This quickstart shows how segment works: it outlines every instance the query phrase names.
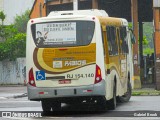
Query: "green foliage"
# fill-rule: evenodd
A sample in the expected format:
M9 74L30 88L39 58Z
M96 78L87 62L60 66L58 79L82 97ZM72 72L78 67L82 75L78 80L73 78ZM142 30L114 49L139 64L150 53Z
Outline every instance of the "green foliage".
M153 23L151 22L145 22L143 25L143 30L144 36L146 36L149 42L149 45L152 49L154 47L153 44L153 30L154 32L153 27Z
M148 46L149 44L149 42L146 36L143 36L143 41L142 42L143 46ZM139 38L138 43L139 45L140 40Z
M131 30L132 28L132 23L129 23L128 26Z
M143 46L143 55L149 55L147 54L152 55L150 54L154 53L154 49L152 48L150 48L149 43L150 43L149 40L148 41L146 36L143 36L143 42L142 40Z
M1 37L5 40L9 38L18 33L18 30L14 28L14 25L4 26L1 25L0 28L0 37Z
M143 36L143 42L142 40L143 45L148 45L149 43L149 41L148 41L146 36Z
M6 16L3 11L0 11L0 18L2 21L2 26L5 19Z
M145 22L143 25L143 32L144 34L142 44L143 42L143 55L149 55L147 54L152 55L150 54L154 53L154 48L153 47L155 46L152 45L153 41L153 34L152 36L153 32L153 24L149 22ZM129 23L128 27L132 29L132 25L133 27L132 23ZM139 39L138 42L139 44Z
M17 30L12 28L10 30L9 28L11 27L7 28L11 31L9 32L13 31L16 33L11 33L10 35L8 30L8 33L5 34L10 36L6 37L6 40L5 41L0 43L0 60L8 59L10 60L14 60L19 57L24 57L25 55L25 51L26 39L26 35L25 33L21 33L15 32Z
M17 16L15 20L16 21L15 24L7 26L1 25L0 26L0 39L4 38L3 39L3 43L1 40L0 45L0 61L7 59L12 60L14 60L19 57L25 57L26 49L26 32L25 34L28 19L26 16L27 19L25 19L24 13L22 16ZM27 13L26 11L25 14ZM25 32L24 30L25 28ZM24 29L21 29L22 28Z
M29 22L29 16L30 12L28 9L25 13L20 16L17 15L14 21L14 25L16 29L20 32L25 33L26 32L27 24L28 20Z
M149 55L147 54L152 55L150 54L154 53L154 49L152 49L148 47L148 48L143 49L143 54L145 55Z

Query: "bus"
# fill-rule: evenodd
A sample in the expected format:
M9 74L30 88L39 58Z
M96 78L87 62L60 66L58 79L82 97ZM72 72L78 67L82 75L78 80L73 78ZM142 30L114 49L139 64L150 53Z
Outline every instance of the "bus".
M132 45L131 39L132 37L130 30L128 28L128 23L126 19L109 17L105 11L101 10L79 10L75 11L66 11L52 12L46 17L38 18L29 20L27 27L26 59L27 88L28 94L28 99L34 101L41 101L43 112L61 110L62 103L71 104L89 104L98 105L101 110L111 109L115 109L117 102L126 102L130 100L132 87L131 86L133 76Z

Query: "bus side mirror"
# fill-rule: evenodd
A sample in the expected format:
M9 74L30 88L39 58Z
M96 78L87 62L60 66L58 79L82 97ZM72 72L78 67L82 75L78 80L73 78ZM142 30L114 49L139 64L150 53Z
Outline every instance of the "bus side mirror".
M132 44L135 44L136 43L136 39L134 34L132 34L131 39Z
M130 31L131 43L134 44L136 43L136 39L132 29L129 29Z

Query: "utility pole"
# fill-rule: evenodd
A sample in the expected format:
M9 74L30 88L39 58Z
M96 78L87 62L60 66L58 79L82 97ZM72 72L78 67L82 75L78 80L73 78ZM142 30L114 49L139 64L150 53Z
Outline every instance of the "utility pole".
M98 9L98 0L92 0L92 9Z
M155 70L154 74L155 73L156 89L159 90L160 90L160 46L159 48L160 44L160 22L159 24L160 20L160 1L158 0L153 0L153 7L154 23L155 30L154 32L154 36L155 52L155 63L154 61L155 65Z
M73 10L78 10L78 0L73 0Z
M144 69L144 64L143 60L144 62L143 57L143 23L141 19L139 21L139 55L140 59L139 57L140 63L140 75L141 85L142 83L143 85L144 81L145 83L147 78L145 77L144 76L144 71L143 73Z
M138 63L139 65L138 58L139 60L138 50L139 52L138 41L138 37L139 39L138 34L138 0L131 0L131 8L132 16L133 30L136 40L136 42L133 46L133 51L134 65L134 79L133 77L134 81L134 88L141 88L140 73L139 75L140 71L139 73L140 70L139 67Z

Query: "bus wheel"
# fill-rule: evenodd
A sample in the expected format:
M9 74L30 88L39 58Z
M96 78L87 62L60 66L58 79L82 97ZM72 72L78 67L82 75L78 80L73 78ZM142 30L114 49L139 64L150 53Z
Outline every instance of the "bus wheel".
M52 111L60 111L61 109L61 103L59 102L52 102L51 108L52 106Z
M41 101L43 112L50 112L51 110L51 105L50 101L46 100L43 100Z
M104 111L103 112L107 110L106 100L105 96L96 96L88 100L88 104L89 102L88 106L88 110L93 112L102 111L100 112Z
M119 101L122 102L128 102L130 100L132 91L131 83L129 82L128 81L127 87L127 91L124 95L119 97Z
M111 100L107 101L107 106L109 110L114 110L115 109L117 104L116 99L116 85L114 83L113 94L113 98Z
M97 103L99 107L98 106L99 109L97 110L102 111L106 111L107 109L107 105L105 96L101 96L103 97L99 97L97 102L99 103Z

